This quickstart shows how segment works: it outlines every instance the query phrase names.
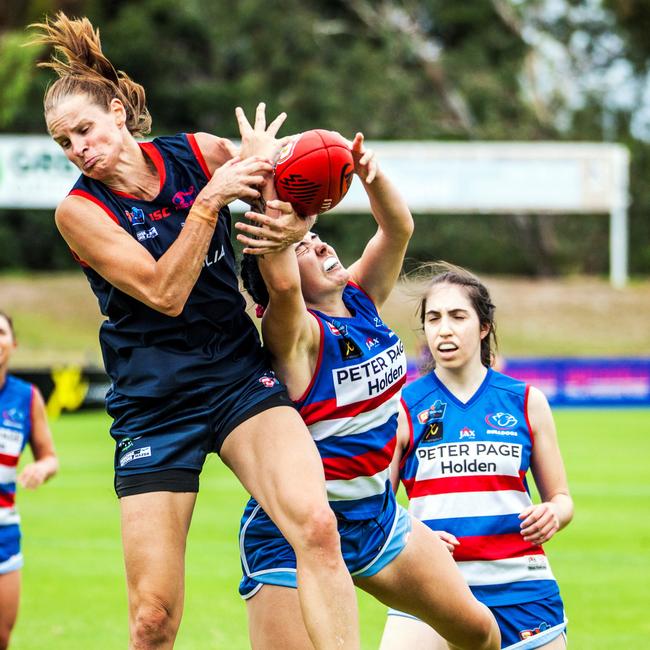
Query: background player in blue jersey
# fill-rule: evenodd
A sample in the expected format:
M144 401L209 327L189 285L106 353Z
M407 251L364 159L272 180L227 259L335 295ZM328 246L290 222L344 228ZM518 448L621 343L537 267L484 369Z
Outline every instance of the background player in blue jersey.
M541 546L572 520L573 508L551 411L544 395L539 390L492 370L495 340L494 306L486 288L473 274L452 265L441 265L421 299L420 316L435 368L402 391L406 417L401 423L394 464L410 498L409 511L438 533L448 547L476 597L490 607L501 628L502 648L533 648L558 649L566 647L564 610L559 590ZM389 616L381 646L382 650L444 650L448 646L428 624L393 610ZM525 476L530 467L543 502L532 505Z
M16 346L16 341L11 318L0 310L0 650L7 649L9 638L17 617L20 588L20 570L23 564L23 558L20 548L20 520L15 501L17 483L28 489L36 489L58 471L58 463L51 434L48 425L43 398L36 387L8 374L9 361ZM17 467L21 453L28 443L35 461L28 464L17 475Z
M357 585L391 606L403 608L433 624L460 649L498 649L498 629L488 610L473 598L445 547L434 533L397 506L390 482L390 465L395 445L400 391L406 377L406 359L402 343L377 313L397 281L414 224L409 209L386 175L377 168L372 152L364 148L362 134L357 134L352 145L355 169L367 193L378 228L359 259L346 270L331 247L311 231L298 244L260 258L245 257L242 273L246 285L257 303L266 307L262 324L265 345L270 349L276 371L286 384L321 453L330 503L338 519L344 557ZM240 537L243 573L240 592L247 601L251 641L254 649L302 650L313 647L302 621L296 589L295 560L291 548L254 499L250 500L243 516ZM238 223L248 253L264 246L265 230L257 225ZM268 225L273 217L246 213L255 222ZM268 205L290 214L291 205L270 201Z
M280 143L274 138L285 117L281 115L266 128L264 105L259 106L254 126L245 130L239 152L228 140L204 133L185 134L139 143L134 137L147 134L151 124L143 88L118 71L102 53L99 35L87 19L71 20L61 13L39 26L40 42L55 46L55 54L48 64L60 77L45 91L44 108L48 131L82 173L73 189L56 210L56 224L87 276L106 320L99 331L104 362L113 385L106 398L115 442L115 486L120 502L129 605L131 648L172 648L183 609L185 544L205 455L216 451L281 528L297 554L301 602L310 631L319 648L357 648L359 643L354 587L342 559L336 520L327 502L320 459L306 428L268 364L239 290L230 233L229 203L236 199L256 200ZM296 230L282 229L290 241L300 240L309 224L298 223ZM269 244L286 247L286 240Z

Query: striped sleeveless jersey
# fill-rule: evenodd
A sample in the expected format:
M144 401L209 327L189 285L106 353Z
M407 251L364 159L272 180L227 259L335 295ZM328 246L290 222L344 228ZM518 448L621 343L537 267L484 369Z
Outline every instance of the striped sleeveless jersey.
M19 516L15 503L17 467L20 456L29 439L32 427L31 410L34 389L32 385L8 374L4 385L0 390L0 535L4 526L10 526L19 524Z
M522 382L488 369L486 377L472 398L466 403L460 402L439 380L433 372L407 386L402 393L412 434L409 447L400 469L400 475L410 500L409 511L433 530L444 530L455 535L461 544L454 550L454 558L475 596L489 606L508 605L538 600L560 592L542 547L526 542L520 534L519 513L532 503L526 479L534 442L527 415L528 387Z
M343 301L353 317L333 317L318 311L312 311L319 323L321 335L319 357L311 384L296 405L316 444L324 465L328 498L333 511L347 519L358 520L374 517L381 511L390 482L389 466L395 449L398 406L406 375L406 360L403 345L398 336L383 323L371 299L356 285L349 283L343 292Z

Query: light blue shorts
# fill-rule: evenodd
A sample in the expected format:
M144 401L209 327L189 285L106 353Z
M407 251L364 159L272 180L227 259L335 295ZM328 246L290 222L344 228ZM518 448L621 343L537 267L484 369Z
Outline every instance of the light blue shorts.
M251 597L265 584L296 588L296 561L294 552L279 530L260 506L254 499L249 499L240 526L240 556L243 575L239 589L240 594L245 600ZM392 491L387 491L383 509L376 518L355 521L339 518L338 523L343 558L352 576L368 577L376 574L391 562L404 548L411 528L410 516L405 509L398 505Z

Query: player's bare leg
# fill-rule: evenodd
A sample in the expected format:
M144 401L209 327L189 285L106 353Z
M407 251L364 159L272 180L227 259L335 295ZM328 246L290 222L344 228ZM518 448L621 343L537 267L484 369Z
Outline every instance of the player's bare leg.
M250 643L252 650L310 650L314 648L302 619L298 594L296 589L271 585L263 585L261 589L251 598L246 601L248 614Z
M327 502L322 462L304 424L296 411L288 407L276 407L263 412L239 425L226 439L221 450L221 457L233 470L244 486L257 500L281 531L296 553L298 593L306 628L315 647L319 650L359 648L359 639L357 605L352 580L342 559L336 519Z
M129 608L130 650L167 650L173 647L183 611L184 588L185 551L187 534L196 497L195 493L152 492L120 498L123 544L128 588Z
M412 520L413 528L405 548L398 556L375 576L355 579L356 584L392 608L408 612L434 627L449 643L452 650L500 650L500 633L496 622L489 609L474 598L450 554L437 535L418 520Z
M17 617L20 593L21 574L19 570L15 570L4 574L0 574L0 650L5 650L8 648L9 638Z

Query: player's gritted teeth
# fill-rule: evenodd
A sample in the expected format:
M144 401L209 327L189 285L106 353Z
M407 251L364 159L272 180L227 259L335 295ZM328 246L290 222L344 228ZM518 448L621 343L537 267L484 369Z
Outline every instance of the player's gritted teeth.
M458 346L452 343L442 343L437 346L437 350L440 352L452 352L458 350Z
M322 266L323 269L326 273L330 271L335 268L338 264L338 259L335 257L331 256L327 258L326 258Z

